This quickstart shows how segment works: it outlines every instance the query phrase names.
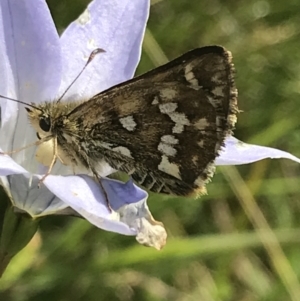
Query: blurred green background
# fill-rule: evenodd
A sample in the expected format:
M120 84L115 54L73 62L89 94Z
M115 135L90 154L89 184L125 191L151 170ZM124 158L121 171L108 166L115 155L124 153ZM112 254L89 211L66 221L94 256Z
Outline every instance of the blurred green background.
M199 200L170 198L164 196L150 195L149 205L155 218L164 222L169 236L167 245L161 252L138 245L133 237L127 237L99 230L83 220L63 217L50 217L43 220L39 231L28 246L14 258L0 282L0 301L88 300L155 301L163 300L190 301L233 300L244 301L268 300L273 301L300 300L300 169L298 164L287 160L265 160L251 165L218 168L214 179L207 187L209 194ZM211 44L223 45L232 52L237 73L236 82L239 93L239 107L243 112L239 114L235 136L242 141L279 148L300 156L300 99L300 4L298 0L275 1L259 1L247 0L233 1L203 0L193 1L171 0L152 1L150 17L144 42L142 58L136 74L147 71L193 48ZM89 0L48 0L49 5L59 33L83 11Z

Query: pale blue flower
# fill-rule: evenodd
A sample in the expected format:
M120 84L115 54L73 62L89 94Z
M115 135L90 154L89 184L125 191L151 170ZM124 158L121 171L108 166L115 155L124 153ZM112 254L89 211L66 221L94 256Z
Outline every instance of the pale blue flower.
M0 94L25 101L37 103L47 100L52 100L60 96L83 67L89 54L97 47L105 49L105 54L98 55L66 94L64 100L88 98L111 86L132 78L140 58L142 41L149 12L150 0L124 0L120 1L102 0L94 0L82 15L65 30L59 38L45 0L24 0L20 1L4 0L0 3L0 67L1 73ZM0 170L1 182L16 207L27 212L34 217L65 212L69 206L99 228L128 235L137 235L137 239L142 243L153 245L159 249L164 243L166 238L165 229L159 224L155 225L146 204L148 194L130 181L126 184L107 179L103 184L107 190L109 201L115 212L111 212L107 207L107 202L100 187L89 176L59 176L51 175L46 178L42 187L38 188L39 174L43 174L45 169L38 166L35 157L35 147L31 147L10 156L0 156ZM1 98L1 115L0 148L6 151L14 150L36 141L35 133L29 124L24 106ZM151 227L147 231L158 232L157 241L150 241L154 237L148 238L143 236L144 227ZM53 174L73 174L64 167L57 165ZM106 174L112 173L112 169L107 167Z
M283 158L292 160L296 162L300 163L300 159L294 156L287 152L279 150L274 148L255 145L245 143L231 136L227 138L225 142L225 146L219 156L215 161L216 165L239 165L252 163L266 158L277 159Z
M141 46L150 6L149 0L94 0L83 14L65 30L59 38L45 0L0 0L0 67L1 73L0 94L27 102L37 103L59 97L81 70L91 52L97 47L105 49L105 53L97 56L67 93L63 100L87 99L97 93L116 84L132 78L140 58ZM138 242L160 248L165 244L166 234L163 225L153 219L146 205L147 193L131 182L123 183L103 178L102 183L108 196L113 212L107 208L107 202L99 185L86 175L71 175L72 171L58 164L53 171L45 180L41 188L37 187L40 175L46 171L35 161L35 147L31 147L10 156L0 156L0 169L1 183L10 196L14 206L34 217L62 213L71 208L99 228L128 235L136 235ZM36 141L35 132L29 124L24 106L4 99L0 99L1 113L0 148L6 151L15 150ZM225 143L226 147L216 161L216 165L237 164L244 164L270 157L286 157L300 162L297 158L274 149L243 144L230 136ZM107 166L106 175L114 171Z

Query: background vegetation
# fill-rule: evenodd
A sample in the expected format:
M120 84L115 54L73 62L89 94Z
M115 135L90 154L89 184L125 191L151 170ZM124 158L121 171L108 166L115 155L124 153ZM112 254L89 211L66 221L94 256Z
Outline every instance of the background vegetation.
M62 217L51 217L42 221L40 230L27 247L13 259L0 283L0 301L41 301L56 300L91 301L95 300L148 301L170 300L181 301L213 301L300 300L300 209L299 164L285 160L265 160L251 165L218 168L212 183L208 185L208 195L198 200L169 198L156 195L150 197L149 204L156 219L163 221L167 229L169 237L167 246L161 252L138 245L133 237L127 237L97 229L84 220ZM299 108L300 76L300 5L298 0L273 1L255 0L225 1L215 0L184 1L180 0L158 0L153 3L144 43L142 60L136 73L141 73L161 64L193 48L211 44L223 45L232 52L237 72L236 81L239 92L239 108L244 111L239 116L235 136L243 141L282 149L300 156L300 113ZM81 13L89 1L85 0L48 0L55 21L60 32Z

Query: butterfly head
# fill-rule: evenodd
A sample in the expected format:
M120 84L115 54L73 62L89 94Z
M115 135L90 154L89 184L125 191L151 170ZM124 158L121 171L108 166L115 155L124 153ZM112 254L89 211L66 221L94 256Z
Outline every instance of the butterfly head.
M52 120L51 115L48 108L45 106L41 107L34 107L36 108L30 107L26 107L26 112L27 110L29 120L31 124L37 133L39 137L43 138L44 137L51 135L52 124Z

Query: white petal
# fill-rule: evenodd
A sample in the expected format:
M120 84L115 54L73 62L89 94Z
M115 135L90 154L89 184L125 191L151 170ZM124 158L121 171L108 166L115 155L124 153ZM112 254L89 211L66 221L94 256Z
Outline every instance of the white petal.
M0 154L0 176L5 176L9 175L16 174L28 173L23 167L18 164L9 156ZM0 148L0 152L2 151Z
M21 100L37 102L55 96L60 83L61 69L60 41L49 10L45 1L21 0L23 1L1 1L1 7L3 18L3 23L5 34L5 44L0 47L5 47L10 59L9 62L11 63L17 87L18 95L13 95L21 98Z
M141 244L147 246L156 248L158 250L162 249L166 243L167 235L166 231L163 224L155 220L151 214L147 205L144 199L139 202L125 205L117 210L120 215L120 220L136 230L137 234L135 239Z
M134 235L137 233L132 229L131 229L125 224L116 219L115 215L108 208L106 198L100 186L88 176L77 176L55 177L61 180L53 182L53 176L49 175L45 180L44 183L48 188L64 202L71 207L90 222L100 228L109 231L116 232L127 235Z
M7 177L10 188L12 200L14 206L26 212L33 217L43 216L52 214L56 214L69 206L59 199L43 184L39 187L38 187L40 176L28 174L15 174Z
M80 176L75 176L61 177L59 182L53 183L53 176L48 176L45 180L45 185L62 200L90 222L100 228L106 230L128 235L135 235L138 242L144 245L151 246L160 249L165 245L167 235L162 223L155 221L152 216L146 204L147 194L136 191L137 187L131 181L124 183L115 180L105 179L105 190L108 188L105 195L100 185L87 176L82 175ZM107 199L110 205L114 210L108 208ZM122 192L124 196L123 203L121 199ZM145 196L142 200L137 198ZM133 200L137 202L132 203Z
M0 94L4 96L13 96L13 92L15 87L14 84L13 75L11 66L9 62L6 39L6 27L3 19L5 15L1 3L0 5L0 67L1 73L0 90ZM12 143L14 129L17 119L17 103L1 98L0 101L0 127L0 146L5 149ZM3 134L5 130L5 135Z
M73 99L92 96L111 86L129 79L133 76L140 57L142 40L149 12L150 0L93 0L83 14L74 22L70 24L61 37L62 49L64 57L63 61L64 65L63 78L63 82L60 91L63 92L70 83L78 74L86 62L89 55L96 48L101 48L105 50L105 53L100 53L86 69L67 94L66 97Z
M13 77L9 79L9 85L10 89L6 92L7 96L19 99L26 102L38 102L51 99L57 94L61 79L61 72L62 68L61 64L60 41L49 10L45 1L21 0L23 1L1 1L0 3L3 29L4 33L4 42L1 46L10 58L6 58L10 65L12 71ZM1 129L0 138L0 146L6 151L15 150L36 140L35 134L32 128L29 124L25 110L23 105L18 105L11 101L7 101L7 108L5 108L3 118L6 122ZM33 148L29 148L25 150L12 155L15 161L27 169L29 169L34 159Z
M261 160L267 158L275 159L284 158L292 160L296 162L300 163L300 159L287 152L283 151L273 148L261 146L257 145L247 144L231 136L227 138L225 142L225 146L216 160L216 165L237 165L246 164Z

